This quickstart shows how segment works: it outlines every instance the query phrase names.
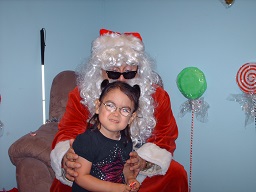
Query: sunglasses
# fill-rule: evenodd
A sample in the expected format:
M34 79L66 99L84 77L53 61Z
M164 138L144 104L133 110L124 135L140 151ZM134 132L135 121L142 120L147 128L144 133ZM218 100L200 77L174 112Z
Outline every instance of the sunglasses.
M124 78L127 79L131 79L135 77L137 72L138 71L129 71L121 73L122 72L110 71L106 71L107 74L109 79L117 79L121 77L119 76L123 75Z

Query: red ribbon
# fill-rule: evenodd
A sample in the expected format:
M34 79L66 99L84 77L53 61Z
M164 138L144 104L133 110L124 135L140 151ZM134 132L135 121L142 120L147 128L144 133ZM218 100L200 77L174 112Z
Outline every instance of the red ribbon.
M100 36L104 36L103 35L115 33L121 35L121 33L117 32L115 32L105 29L101 29L100 32ZM140 34L136 32L126 32L122 34L128 35L134 35L132 36L139 38L142 42L142 38Z

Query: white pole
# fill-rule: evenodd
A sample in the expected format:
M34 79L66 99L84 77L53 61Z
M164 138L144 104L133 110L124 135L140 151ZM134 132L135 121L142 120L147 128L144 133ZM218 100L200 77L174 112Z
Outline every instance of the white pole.
M42 103L43 117L43 124L45 124L46 120L45 104L45 85L44 70L44 65L40 65L43 67L41 67L42 71L41 69L42 73Z
M42 75L41 73L42 77L42 104L43 120L43 124L47 123L46 122L45 104L45 82L44 65L44 59L45 43L45 32L44 34L45 29L43 27L40 31L41 48L41 69Z

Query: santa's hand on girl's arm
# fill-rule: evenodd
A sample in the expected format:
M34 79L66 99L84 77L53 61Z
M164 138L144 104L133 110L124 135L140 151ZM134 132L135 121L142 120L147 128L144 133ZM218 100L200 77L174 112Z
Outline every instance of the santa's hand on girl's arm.
M137 173L138 174L140 170L144 169L146 165L146 161L140 157L139 156L137 152L135 151L131 151L129 155L130 155L130 159L128 159L126 163L128 163L130 165L130 169L136 171Z
M76 161L78 158L78 156L74 151L72 147L69 148L69 149L63 157L62 162L62 167L63 167L65 171L65 175L66 179L71 180L69 181L74 181L74 178L78 176L78 173L73 169L81 167L81 164L76 162ZM71 139L70 142L70 146L72 146L74 139Z

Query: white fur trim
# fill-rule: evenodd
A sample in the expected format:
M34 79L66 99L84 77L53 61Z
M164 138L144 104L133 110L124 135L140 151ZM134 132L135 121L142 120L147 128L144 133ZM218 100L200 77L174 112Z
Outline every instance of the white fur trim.
M139 174L138 174L137 178L136 178L139 183L142 183L145 179L147 176Z
M61 170L62 164L61 166L63 157L64 156L70 147L70 141L68 140L65 141L62 141L56 144L55 148L52 150L50 155L51 161L51 166L53 169L55 173L56 178L64 184L69 186L73 186L72 185L73 182L69 181L65 178L62 175L62 168Z
M149 169L144 171L140 171L140 175L148 176L150 177L156 175L165 175L170 165L170 163L172 159L172 154L165 149L163 149L152 143L146 143L137 150L138 155L145 160L154 164L156 165Z

